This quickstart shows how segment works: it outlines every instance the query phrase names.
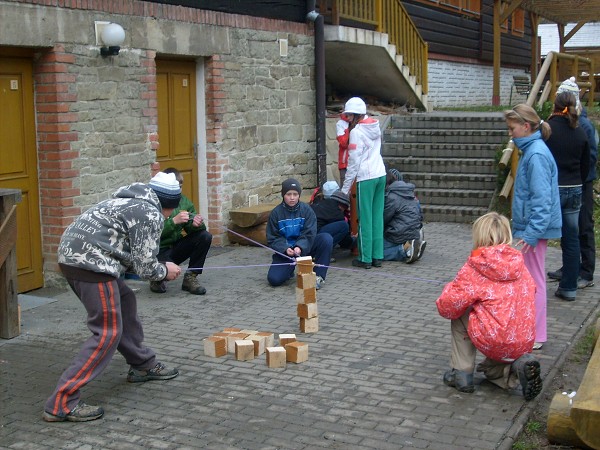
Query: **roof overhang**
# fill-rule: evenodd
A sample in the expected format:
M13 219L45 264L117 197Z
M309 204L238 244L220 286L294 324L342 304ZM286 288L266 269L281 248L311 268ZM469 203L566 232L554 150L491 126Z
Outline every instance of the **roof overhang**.
M569 23L592 22L600 21L600 0L523 0L520 6L523 9L535 13L541 17L556 23L564 25ZM513 0L509 3L512 3L516 0Z

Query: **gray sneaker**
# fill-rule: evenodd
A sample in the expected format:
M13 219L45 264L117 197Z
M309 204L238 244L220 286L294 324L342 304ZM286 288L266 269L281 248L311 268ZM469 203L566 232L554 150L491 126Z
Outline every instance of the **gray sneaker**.
M163 363L158 362L153 369L145 370L138 370L131 367L129 371L127 377L127 381L132 383L137 382L144 382L152 380L168 380L177 377L179 373L178 369L172 368L167 368Z
M321 288L325 281L321 276L316 276L316 290L322 289Z
M587 280L580 277L579 277L577 281L577 289L584 289L588 287L593 287L595 284L593 280Z
M45 422L61 422L65 421L78 422L83 422L95 420L103 417L104 411L102 407L98 406L89 405L82 401L79 402L74 409L64 416L60 416L54 415L45 411L44 412L42 417Z
M414 240L411 242L413 251L412 252L411 256L406 259L405 263L410 264L418 260L421 253L421 241L417 240Z

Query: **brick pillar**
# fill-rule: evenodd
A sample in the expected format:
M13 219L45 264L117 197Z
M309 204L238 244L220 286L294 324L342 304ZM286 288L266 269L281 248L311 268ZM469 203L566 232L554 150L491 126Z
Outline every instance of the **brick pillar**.
M78 134L72 130L72 125L78 121L78 114L71 111L71 105L78 99L74 86L76 75L69 72L69 66L75 62L75 56L67 53L62 45L56 45L53 49L42 54L35 64L34 68L38 150L41 217L45 270L58 271L57 260L57 248L62 233L71 220L81 213L81 208L75 205L75 198L80 195L79 172L72 163L79 157L79 152L72 150L72 142L78 141Z
M228 169L228 159L220 157L214 145L222 140L222 134L227 125L222 121L225 110L224 101L226 94L224 87L225 81L223 75L224 64L221 60L219 55L215 55L206 62L206 108L207 166L208 206L208 223L214 236L213 245L219 246L226 243L226 233L223 227L227 225L222 216L222 207L223 199L220 193L223 174Z
M145 131L147 135L147 144L155 153L159 147L158 122L158 108L157 89L156 66L156 51L146 51L146 58L141 61L141 65L146 68L147 74L140 79L141 89L140 95L142 100L146 102L146 106L143 110L143 115L149 119L145 126ZM151 177L161 170L159 162L156 161L150 165Z

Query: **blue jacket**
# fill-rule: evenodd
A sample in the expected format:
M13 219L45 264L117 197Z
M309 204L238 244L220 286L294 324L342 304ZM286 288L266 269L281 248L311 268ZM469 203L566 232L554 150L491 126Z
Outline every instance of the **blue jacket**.
M302 249L302 255L305 256L309 254L317 232L317 222L315 214L309 205L301 202L291 208L283 201L273 209L270 215L267 223L266 234L268 245L277 252L284 254L288 248L299 247Z
M590 151L590 168L588 176L585 181L590 182L595 180L597 176L596 170L598 145L596 128L594 126L590 121L587 116L587 112L585 108L583 108L579 118L579 122L581 127L585 132L588 138L589 145Z
M512 209L513 236L523 240L528 244L535 247L540 239L553 239L561 237L562 222L558 183L558 171L554 158L542 138L539 130L529 136L520 138L513 138L513 142L522 152L517 169L514 190Z

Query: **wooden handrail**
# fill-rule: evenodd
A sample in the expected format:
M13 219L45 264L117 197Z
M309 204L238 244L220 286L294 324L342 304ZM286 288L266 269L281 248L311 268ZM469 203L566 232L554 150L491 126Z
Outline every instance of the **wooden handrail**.
M423 94L427 94L428 90L427 66L428 60L428 47L402 4L400 0L322 0L318 3L321 14L331 17L331 23L338 26L345 21L354 24L364 24L368 28L387 34L389 43L396 46L397 53L403 57L403 64L408 67L411 75L415 76L416 83L421 85Z

